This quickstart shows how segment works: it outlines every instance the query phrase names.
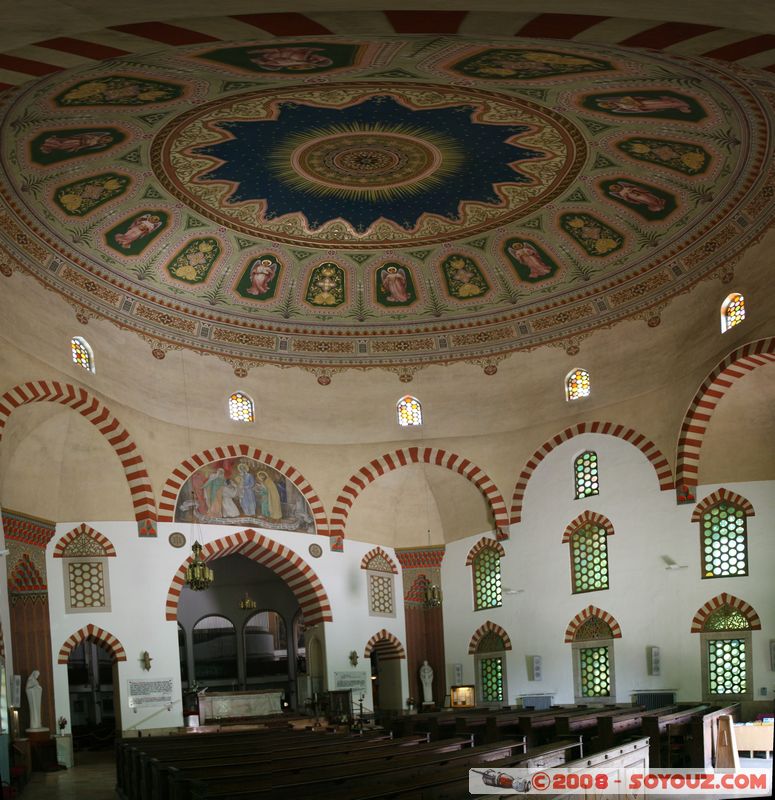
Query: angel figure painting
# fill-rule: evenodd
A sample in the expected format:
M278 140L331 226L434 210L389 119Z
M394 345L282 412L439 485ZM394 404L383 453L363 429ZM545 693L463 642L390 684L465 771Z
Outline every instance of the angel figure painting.
M196 471L186 480L178 495L175 514L175 522L232 525L251 525L257 527L306 533L315 533L314 519L307 501L294 483L280 472L263 463L247 457L235 457L209 463Z

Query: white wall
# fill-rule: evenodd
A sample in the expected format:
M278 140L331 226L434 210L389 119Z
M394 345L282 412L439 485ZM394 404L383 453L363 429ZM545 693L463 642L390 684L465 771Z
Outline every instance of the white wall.
M746 578L700 579L699 524L690 522L694 505L677 506L674 491L660 492L654 468L636 447L610 436L591 434L576 437L553 450L537 467L527 486L521 523L511 527L510 540L502 542L507 555L501 560L503 586L523 592L504 596L501 608L474 612L471 567L465 567L466 556L480 535L448 544L442 567L447 664L463 663L465 683L474 683L474 657L468 655L468 644L475 630L488 619L502 626L511 638L513 650L507 653L507 698L512 704L517 694L554 692L557 704L574 701L571 646L564 643L565 629L575 614L591 604L611 613L621 626L622 638L614 640L616 697L619 702L629 702L632 689L676 689L680 700L701 699L700 635L690 633L692 618L705 601L725 591L752 604L762 620L762 630L753 632L753 679L755 700L771 700L775 694L775 674L769 670L769 641L775 637L775 542L772 530L775 519L775 485L771 482L724 484L752 502L756 515L748 518L749 574ZM569 545L561 543L565 527L586 509L607 516L616 533L608 538L610 589L575 595L571 593ZM574 500L573 459L586 448L598 452L601 494L581 500ZM661 647L662 677L648 677L645 648L652 645ZM543 656L543 681L527 681L526 657L530 654ZM688 569L667 570L660 556L667 555ZM698 500L720 487L698 487Z
M165 610L167 594L175 572L191 550L172 548L167 539L171 531L182 531L191 543L197 538L205 544L243 529L223 526L202 526L193 531L192 526L176 523L160 524L157 539L139 539L135 522L85 522L113 542L118 557L109 559L111 612L65 613L63 559L53 559L52 553L58 539L85 520L59 524L47 551L47 563L52 647L54 664L56 716L70 717L67 666L56 664L59 649L70 635L90 623L100 627L117 637L126 651L128 661L119 663L122 728L126 731L182 726L180 675L176 621L166 621ZM263 534L290 549L310 566L322 582L331 604L333 622L325 624L325 647L329 688L334 688L334 672L360 670L370 675L370 661L363 659L363 651L370 637L385 627L406 646L404 614L400 582L396 580L396 618L368 616L366 571L360 569L361 558L374 546L363 542L345 541L345 553L330 552L327 538L312 535L262 529ZM173 708L131 710L127 704L127 681L132 678L174 678ZM402 698L409 696L406 662L401 660ZM140 656L146 649L153 659L151 672L141 669ZM324 547L322 557L315 559L308 554L308 547L313 541ZM358 652L359 662L355 668L348 662L351 650ZM218 580L218 560L211 564ZM365 697L364 706L371 708L371 697ZM383 548L397 562L392 548Z

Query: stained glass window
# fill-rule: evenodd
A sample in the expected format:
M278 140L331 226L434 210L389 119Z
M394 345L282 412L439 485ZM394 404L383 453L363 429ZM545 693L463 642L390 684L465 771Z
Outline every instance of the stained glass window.
M723 501L703 514L701 522L701 540L703 563L703 578L744 576L748 574L747 565L747 546L746 517L743 509L727 501Z
M721 327L722 333L739 324L745 319L745 304L743 295L736 293L732 293L724 301L721 308Z
M607 533L605 529L593 523L587 523L571 535L570 544L570 551L573 594L599 590L608 589Z
M482 700L485 702L502 702L504 698L503 658L498 657L492 658L483 658L479 659Z
M474 583L474 606L476 611L489 608L500 607L502 603L502 593L500 563L500 556L498 552L490 547L486 547L475 557L472 564Z
M590 395L590 375L585 369L575 369L570 372L566 378L566 398L568 401L582 398Z
M576 499L580 499L588 496L597 495L599 491L598 468L598 461L596 453L592 451L586 451L576 458L574 463Z
M422 408L419 400L411 396L406 396L397 402L397 417L399 425L404 426L417 426L422 425Z
M73 337L71 340L71 350L73 362L90 372L95 373L95 368L93 354L91 348L86 340L81 337Z
M608 697L611 693L611 679L608 647L580 648L579 653L580 681L581 697Z
M254 405L252 399L247 395L241 392L233 392L229 398L229 415L232 420L242 422L254 422Z

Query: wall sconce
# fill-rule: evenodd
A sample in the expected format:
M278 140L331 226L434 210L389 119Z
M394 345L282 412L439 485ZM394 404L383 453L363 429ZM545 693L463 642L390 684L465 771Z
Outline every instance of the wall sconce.
M354 650L350 652L349 656L349 660L351 664L353 667L357 666L358 662L358 656L357 652Z
M143 651L141 658L142 665L144 670L150 671L151 667L151 661L153 660L148 651Z
M442 602L442 592L439 586L430 583L426 585L425 592L425 605L429 608L436 608L441 606Z

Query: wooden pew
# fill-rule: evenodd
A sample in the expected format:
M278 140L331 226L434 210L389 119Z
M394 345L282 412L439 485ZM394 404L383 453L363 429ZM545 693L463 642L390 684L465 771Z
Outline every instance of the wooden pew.
M668 767L668 731L671 725L675 731L682 725L686 725L695 717L710 709L710 705L704 704L686 706L677 711L670 713L644 717L642 721L642 733L650 738L650 764L654 767Z
M688 766L702 768L707 771L712 771L716 760L716 748L719 718L723 716L731 716L734 721L740 721L740 703L734 703L722 708L717 707L690 722L691 747L689 754L689 762Z
M600 749L613 748L623 736L632 735L641 731L643 718L669 714L680 710L676 704L648 711L640 711L617 715L600 715L597 719L597 735L595 739L595 747Z

